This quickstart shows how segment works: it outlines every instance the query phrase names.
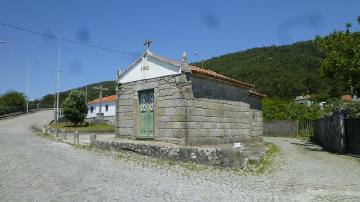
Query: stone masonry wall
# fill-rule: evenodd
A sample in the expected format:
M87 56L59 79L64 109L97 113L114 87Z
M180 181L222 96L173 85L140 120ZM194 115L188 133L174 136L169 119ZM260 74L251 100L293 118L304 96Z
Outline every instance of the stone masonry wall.
M178 75L174 75L127 83L120 86L118 92L119 99L117 104L118 110L117 109L118 123L116 133L118 137L127 137L136 138L138 134L138 129L139 125L138 116L139 104L138 91L150 89L154 89L154 94L155 100L154 102L155 108L154 112L155 116L155 140L175 143L179 144L184 137L186 132L186 122L187 118L186 113L186 99L184 89L187 89L189 84L186 79L185 75L182 74Z
M296 137L298 134L298 123L297 121L287 120L284 120L280 121L269 121L264 123L264 136L283 137Z
M185 145L219 144L230 143L241 141L250 141L255 139L262 135L262 113L259 107L259 100L261 105L261 99L249 97L248 90L218 81L211 79L204 78L189 74L180 74L122 84L117 92L119 99L117 105L117 116L118 122L116 128L116 133L117 137L125 137L136 138L138 134L138 116L139 104L138 91L150 89L154 89L155 103L155 140L175 143Z
M251 114L250 118L250 122L251 128L250 127L251 134L250 132L251 137L256 137L263 136L263 122L262 103L262 99L258 97L250 96L248 96L248 100L247 103L250 104L250 114Z
M251 113L252 117L250 117L250 122L251 126L250 131L251 131L250 136L253 137L258 137L263 135L263 118L262 111L258 109L252 109L251 107Z
M345 116L343 111L335 111L333 115L331 116L322 118L314 121L314 138L316 142L317 142L326 149L326 150L335 152L344 153L345 151Z
M234 143L232 142L259 140L262 133L262 115L261 110L258 106L258 99L250 98L248 94L248 89L246 89L215 80L192 75L188 75L189 79L192 83L192 98L188 102L188 133L185 142L188 145L215 144Z
M158 130L158 137L155 138L162 141L170 142L178 144L185 144L181 141L186 137L187 131L187 122L188 118L187 111L187 101L190 97L189 90L191 88L191 84L187 81L186 75L182 74L177 76L169 76L159 80L158 93L156 98L157 102L157 109L158 119L156 123Z

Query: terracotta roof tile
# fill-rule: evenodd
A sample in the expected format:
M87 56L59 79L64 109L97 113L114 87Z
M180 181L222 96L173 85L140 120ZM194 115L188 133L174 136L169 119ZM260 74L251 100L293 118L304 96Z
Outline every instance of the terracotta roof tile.
M352 101L352 96L347 94L348 95L343 95L341 96L341 100L346 101Z
M192 73L198 74L213 78L225 81L230 83L239 85L246 88L254 88L255 86L255 85L248 83L244 82L234 79L227 77L221 74L219 74L211 70L206 69L191 65L189 65L191 72Z
M263 97L267 97L267 95L260 93L257 92L252 90L249 90L249 94L252 96Z
M112 95L110 96L104 97L102 98L102 102L112 102L117 100L117 95ZM89 104L99 103L100 101L99 97L98 99L93 100L88 103Z

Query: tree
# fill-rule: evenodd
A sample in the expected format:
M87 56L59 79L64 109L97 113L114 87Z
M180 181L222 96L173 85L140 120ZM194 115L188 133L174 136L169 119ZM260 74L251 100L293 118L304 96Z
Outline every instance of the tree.
M85 93L82 91L74 90L69 93L69 94L65 101L63 102L62 107L65 118L66 119L70 121L72 123L76 125L79 123L83 122L87 114L88 109L87 109Z
M24 108L26 103L26 99L23 93L17 92L18 91L13 91L11 90L0 96L0 102L2 106L7 107L22 107Z
M2 95L0 95L0 115L15 112L24 111L25 107L26 101L24 94L21 93L16 91L9 91Z
M347 23L345 32L341 31L336 31L329 35L324 37L317 36L315 41L318 46L323 52L325 54L325 58L321 62L321 70L324 75L330 78L339 78L343 81L347 83L350 90L351 94L356 94L360 89L360 32L350 32L351 24Z

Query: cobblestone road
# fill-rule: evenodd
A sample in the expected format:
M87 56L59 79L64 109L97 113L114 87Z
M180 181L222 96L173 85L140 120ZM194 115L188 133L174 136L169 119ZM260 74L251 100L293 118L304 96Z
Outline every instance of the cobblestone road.
M332 154L322 151L318 151L318 147L306 144L298 140L273 138L266 139L280 146L281 151L274 160L274 166L264 174L253 175L212 168L206 168L199 170L189 169L180 165L167 165L159 163L148 157L139 156L132 154L123 154L122 156L134 155L132 158L115 158L107 153L98 152L81 149L62 143L58 143L32 134L30 127L34 122L44 124L51 116L53 112L40 112L0 121L0 201L111 201L115 200L124 201L360 201L360 158Z

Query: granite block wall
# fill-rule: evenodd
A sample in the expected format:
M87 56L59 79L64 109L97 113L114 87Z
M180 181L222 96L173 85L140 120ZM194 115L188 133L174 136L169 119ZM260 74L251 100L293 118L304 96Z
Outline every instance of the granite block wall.
M314 122L314 138L316 142L317 142L327 150L330 151L334 152L343 153L345 152L345 115L343 111L335 111L333 115L331 116L322 118L315 121Z
M138 130L138 91L149 89L154 89L155 101L155 140L175 143L185 145L221 144L242 141L250 141L258 139L262 134L262 122L261 99L249 97L248 90L222 82L216 80L204 78L188 74L179 74L123 84L119 88L118 92L119 99L117 105L117 137L127 137L136 138Z
M264 127L263 128L264 132L264 136L283 137L297 137L298 131L298 121L284 120L282 121L269 121L264 123Z

